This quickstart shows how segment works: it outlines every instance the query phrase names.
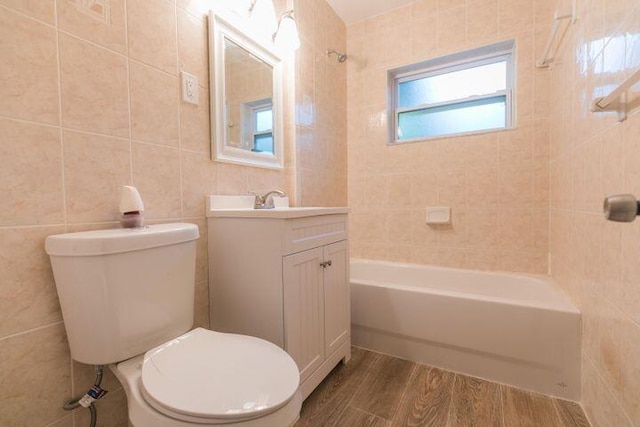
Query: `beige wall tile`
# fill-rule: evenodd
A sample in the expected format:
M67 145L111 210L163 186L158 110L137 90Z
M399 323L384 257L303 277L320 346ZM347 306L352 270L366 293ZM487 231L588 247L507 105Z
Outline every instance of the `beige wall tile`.
M203 218L195 220L191 219L186 222L196 224L198 227L200 236L197 242L196 254L196 283L204 282L208 280L208 241L207 220ZM197 303L199 304L203 304L201 298Z
M609 392L606 385L601 379L590 361L587 361L583 366L582 388L583 392L583 404L586 408L586 412L592 425L603 426L607 425L629 427L633 425L629 419L625 416L624 411Z
M620 327L620 342L621 346L619 358L621 374L620 381L620 390L622 397L622 406L632 421L637 424L640 419L640 403L637 398L640 394L640 366L637 364L640 357L640 329L637 324L630 320L623 318Z
M494 271L499 270L499 260L500 256L498 252L491 252L484 250L466 250L466 256L467 268L477 270Z
M499 221L499 211L495 209L491 210L468 210L466 219L467 225L467 243L470 248L477 248L498 249L500 242L498 233L501 225Z
M182 158L182 181L183 203L183 216L188 217L205 217L205 196L216 193L216 181L217 177L215 164L207 154L198 153L194 153L183 151L181 156Z
M132 139L164 145L179 146L178 94L179 86L177 77L173 76L130 60L131 126Z
M447 2L425 0L413 3L410 9L401 9L369 19L349 28L348 45L364 50L362 60L348 69L349 178L350 186L349 203L354 214L371 209L370 201L382 198L381 184L386 184L388 205L381 210L398 209L394 205L409 206L412 210L412 245L412 260L486 269L500 267L500 247L518 249L520 254L502 263L510 270L546 273L547 267L548 233L544 216L533 218L531 208L546 209L549 204L549 134L542 131L548 125L537 117L533 107L536 100L545 100L551 84L534 86L533 3L524 4L518 0L482 0ZM382 57L375 49L394 38L388 34L411 22L411 31L405 38L412 51L411 61L418 61L500 40L499 33L507 23L507 18L513 21L509 36L517 38L519 75L518 90L523 93L517 101L518 128L510 131L443 139L394 147L386 147L386 70L400 62L386 54ZM424 219L426 206L451 206L457 223L452 227L426 227ZM511 211L522 210L524 217L502 224L497 207ZM350 237L356 242L363 237L372 238L362 221L357 221L360 232ZM400 193L408 170L410 198ZM491 248L492 253L486 256L471 248ZM514 15L519 6L525 7L523 17ZM388 211L388 227L393 216L393 211ZM541 110L540 117L546 117L547 111ZM384 253L391 256L388 246Z
M130 142L126 140L70 131L65 131L63 135L64 141L64 159L67 218L68 222L90 222L113 221L119 220L119 206L121 190L121 186L131 184L131 163Z
M60 48L62 103L62 114L63 126L70 128L123 137L129 137L129 108L127 74L127 62L125 57L119 55L64 34L60 34L59 38Z
M438 19L436 24L437 32L437 42L438 50L443 53L452 53L463 48L466 41L466 8L462 6L460 7L450 8L438 13Z
M125 10L125 0L111 0L109 4L107 20L103 20L99 17L93 16L80 8L75 1L64 0L56 0L56 5L58 24L58 28L64 31L70 32L74 35L121 53L127 53Z
M129 55L133 58L139 60L169 73L173 74L177 73L176 19L176 9L175 4L166 0L160 0L152 2L141 0L127 0L127 10Z
M51 396L71 396L70 361L68 346L62 323L1 340L0 344L0 376L3 384L11 385L0 387L0 419L3 425L45 425L66 416L59 399L52 399ZM34 401L39 403L36 411L33 406Z
M280 171L255 168L249 168L246 170L247 184L249 191L263 194L269 191L276 190L287 192L287 187L284 175ZM326 188L330 188L331 181L327 180L329 184ZM324 172L320 172L322 176L326 176Z
M73 427L73 415L69 415L47 426L48 427Z
M59 124L58 78L55 29L4 8L0 8L0 39L4 41L0 46L0 77L3 83L0 87L0 115L45 123ZM10 1L11 5L40 10L35 1L26 2ZM45 6L48 2L37 2ZM29 43L23 42L29 39Z
M206 16L202 15L196 18L179 9L177 17L178 43L179 69L188 72L197 76L201 86L208 87L209 83L209 61L207 21Z
M180 136L181 148L183 149L205 153L211 153L211 133L209 101L209 94L207 89L199 87L199 98L200 102L198 106L188 103L180 102Z
M600 213L604 194L634 192L636 186L634 178L637 134L634 115L627 121L618 124L612 114L590 113L591 97L605 85L613 86L621 81L629 70L625 68L622 52L640 45L636 39L624 48L616 40L621 27L621 19L608 20L607 1L590 1L574 27L567 34L562 60L550 73L550 88L559 95L550 105L558 107L549 116L551 143L551 260L554 275L580 306L585 323L583 335L584 346L583 403L594 425L630 425L638 421L637 405L638 391L629 385L637 368L628 362L628 355L633 352L628 343L634 341L640 329L636 323L638 302L634 272L637 230L634 224L607 223ZM637 20L639 7L621 2L611 2L615 7L609 11L613 17L623 9L627 19ZM587 55L573 56L571 52L587 44L591 47Z
M244 194L249 191L247 174L248 168L236 165L223 163L219 163L216 167L217 172L218 194L227 195L233 195Z
M500 30L501 34L507 34L522 31L522 29L533 24L534 2L527 0L500 0Z
M9 335L57 322L62 319L54 282L48 257L44 249L44 241L47 235L64 233L64 227L28 227L30 228L0 229L0 271L2 271L2 287L0 287L0 337L4 337Z
M62 222L64 217L63 206L60 131L56 128L3 119L0 119L0 159L3 159L3 165L0 169L0 180L3 189L0 201L0 225L56 224Z
M393 245L408 245L412 242L411 225L411 212L407 210L399 210L395 211L389 211L387 219L388 226L387 229L387 243ZM409 261L409 255L407 255L404 260Z
M209 320L209 295L208 280L203 282L198 282L196 285L195 295L194 318L194 327L198 327L209 328L210 321Z
M177 218L181 216L180 158L178 149L140 143L133 143L133 183L138 189L145 203L145 218L151 219L172 218Z
M499 33L499 0L493 0L491 1L470 1L467 5L467 10L466 33L468 42L474 45L486 44L496 39Z
M2 5L20 12L42 21L48 24L53 25L55 21L55 0L1 0L0 5Z

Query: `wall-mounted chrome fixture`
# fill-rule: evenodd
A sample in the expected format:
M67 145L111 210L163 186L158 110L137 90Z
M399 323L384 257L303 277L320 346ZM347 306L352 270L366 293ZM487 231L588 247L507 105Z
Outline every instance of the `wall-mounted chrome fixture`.
M286 52L291 52L297 50L300 46L300 40L297 25L294 16L294 10L288 10L280 18L277 29L273 36L274 43L279 50Z
M637 200L636 197L630 194L621 194L617 195L611 195L606 197L604 201L604 214L606 219L610 221L621 222L632 222L640 213L640 204Z
M327 56L331 56L331 55L335 54L338 62L340 63L344 63L346 61L347 57L346 53L340 53L333 49L328 49L327 52Z
M270 36L276 47L281 53L285 55L296 50L300 47L300 40L297 25L294 16L294 10L287 10L277 21L273 0L252 0L247 10L248 18L252 25L256 27L259 32L264 34Z

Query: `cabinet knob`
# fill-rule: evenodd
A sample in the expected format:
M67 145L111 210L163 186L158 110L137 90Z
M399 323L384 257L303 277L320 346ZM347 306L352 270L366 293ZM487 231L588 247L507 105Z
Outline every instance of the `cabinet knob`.
M324 268L330 267L332 265L332 261L330 260L320 263L320 267L321 266Z

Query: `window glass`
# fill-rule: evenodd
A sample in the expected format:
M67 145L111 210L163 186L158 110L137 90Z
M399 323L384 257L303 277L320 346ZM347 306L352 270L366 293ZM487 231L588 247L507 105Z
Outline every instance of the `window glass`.
M273 117L272 110L270 107L269 109L259 110L256 112L255 123L255 132L261 132L269 131L272 129Z
M410 141L444 136L503 129L512 127L515 72L513 63L514 41L509 41L426 61L388 71L390 94L389 111L389 137L391 143Z
M505 127L506 96L498 97L443 106L411 111L399 114L398 140L414 139L421 137L427 137L493 129Z
M399 94L398 107L403 108L454 100L475 96L495 93L506 88L507 61L502 61L494 63L430 76L406 81L399 84Z
M254 147L253 152L267 152L272 153L274 152L273 143L273 137L272 133L267 133L263 134L256 134L254 137Z

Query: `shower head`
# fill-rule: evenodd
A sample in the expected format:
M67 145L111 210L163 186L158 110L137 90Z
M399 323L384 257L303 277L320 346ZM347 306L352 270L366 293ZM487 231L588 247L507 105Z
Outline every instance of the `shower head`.
M336 58L339 63L343 63L346 61L347 57L346 53L340 53L333 49L328 49L327 51L327 55L330 56L333 54L337 55L336 56Z

